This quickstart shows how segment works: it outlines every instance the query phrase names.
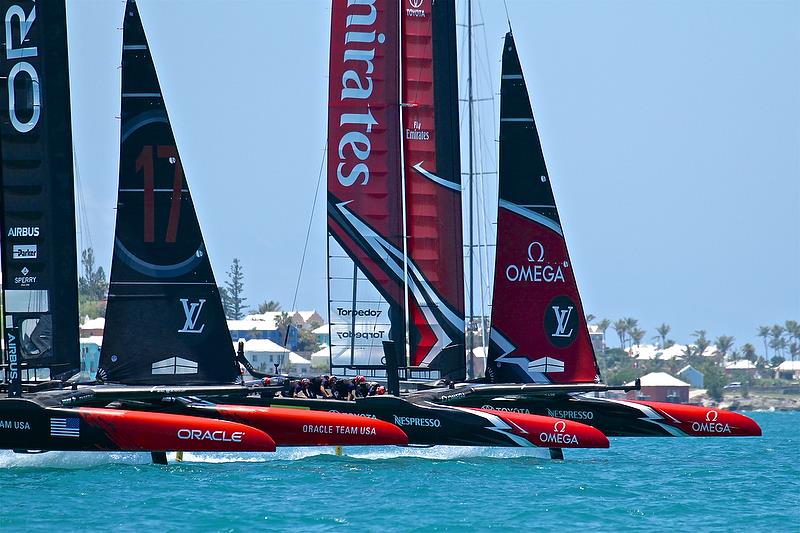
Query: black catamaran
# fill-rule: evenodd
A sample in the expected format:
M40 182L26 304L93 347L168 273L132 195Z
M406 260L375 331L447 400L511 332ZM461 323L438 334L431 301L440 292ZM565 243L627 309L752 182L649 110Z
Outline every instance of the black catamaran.
M2 0L0 10L4 16L3 37L5 52L0 62L3 82L0 86L0 136L2 219L3 318L5 338L3 387L9 398L0 399L0 448L24 450L184 450L272 451L276 445L268 435L254 428L237 423L117 409L70 407L77 396L95 395L95 391L81 388L65 379L79 372L79 364L75 222L72 164L72 146L65 1ZM115 398L113 391L104 391L107 397Z
M78 301L65 290L30 299L33 308L13 307L6 317L7 323L24 326L20 334L11 329L6 359L8 399L0 400L0 447L24 451L66 450L71 451L119 450L152 451L156 462L166 462L165 451L273 451L277 445L350 444L407 444L407 436L393 424L347 415L219 405L181 397L247 395L254 390L243 387L208 260L169 124L135 2L126 4L123 70L122 149L117 233L109 308L110 330L99 375L105 383L82 384L62 379L33 380L20 378L15 341L17 335L41 348L28 366L29 351L22 351L24 368L58 368L63 360L78 360L78 346L63 348L59 359L50 354L66 344L56 329L45 332L39 324L60 322L39 319L48 312L70 326L67 338L77 339L77 311L68 311ZM32 2L17 2L7 8L6 20L20 20L20 38L51 58L37 71L28 65L27 91L34 91L35 115L19 105L11 126L30 122L25 143L3 144L3 196L5 217L28 217L28 237L39 237L49 245L48 226L74 228L61 244L72 257L63 261L72 266L71 275L58 277L57 282L76 289L73 188L69 130L60 132L49 145L42 142L49 121L69 125L66 53L65 3L51 2L45 8ZM69 200L50 203L24 197L55 189L69 190ZM55 151L64 172L39 172L39 161L30 158L29 151L44 161ZM55 282L43 265L32 282L43 291ZM37 240L28 239L33 259L51 257ZM340 431L324 432L302 431L304 427L333 427ZM5 169L22 167L25 162L28 174L6 173ZM17 258L3 255L3 273L9 272L9 262ZM21 81L8 90L25 95ZM173 313L167 307L175 302L184 313ZM52 148L57 142L68 145L64 151ZM164 238L157 241L153 235L164 230ZM39 40L44 33L51 39L45 43ZM268 426L275 439L262 430ZM144 231L131 231L135 224ZM22 238L22 229L13 233Z
M350 403L321 399L281 398L247 399L251 402L345 412L382 419L402 427L412 444L569 447L608 447L607 437L591 427L562 418L435 405L436 394L399 397L398 379L462 381L466 378L463 259L454 0L409 4L398 0L353 2L334 0L332 13L329 98L328 215L329 301L332 372L346 376L362 375L388 380L391 396L362 398Z
M440 407L471 407L503 416L527 414L581 421L613 436L662 436L761 435L756 423L740 414L691 406L585 397L583 393L612 390L602 384L512 33L504 41L501 93L500 144L500 187L497 254L489 354L485 379L464 382L463 292L448 289L450 280L463 284L460 219L460 201L455 96L454 2L442 1L416 7L397 2L346 3L334 0L331 33L328 202L331 365L334 374L386 377L395 396L376 401L368 398L342 408L347 411L394 420L408 431L411 442L485 444L480 425L460 420ZM391 382L395 371L400 379L427 377L462 381L449 387L400 394ZM327 400L273 400L317 409L331 409ZM425 430L408 425L411 418L425 421ZM455 334L447 325L462 327Z
M761 433L756 423L743 415L700 407L664 403L587 397L580 393L609 390L602 382L558 213L513 35L509 31L504 40L501 88L498 233L490 340L485 385L467 385L439 396L439 403L565 417L589 424L612 436L753 436Z
M183 397L157 397L131 404L129 408L231 420L268 432L278 446L346 444L368 445L407 444L406 434L392 424L350 415L229 405L227 395L242 396L262 390L243 387L239 367L217 287L173 133L136 1L127 1L123 34L120 170L114 248L105 328L98 375L103 382L126 386L149 385L178 385L185 396L214 397L220 404ZM88 397L80 402L90 405L95 401ZM316 428L336 428L328 432Z

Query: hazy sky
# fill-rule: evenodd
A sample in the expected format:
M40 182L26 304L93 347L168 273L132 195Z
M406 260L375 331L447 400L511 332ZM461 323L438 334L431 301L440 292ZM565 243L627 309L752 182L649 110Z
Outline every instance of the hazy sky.
M694 329L706 329L710 338L725 333L761 345L754 328L800 316L800 1L554 1L508 0L508 8L586 312L609 318L635 316L651 338L661 321L672 325L674 340L685 343ZM328 0L138 0L178 145L219 284L234 256L242 259L249 305L271 298L291 306L326 138L328 40L330 9ZM118 169L122 0L68 0L74 139L85 210L79 244L92 245L106 269L110 263ZM480 127L481 169L496 170L496 111L502 38L507 28L502 0L475 0L476 48ZM314 217L297 307L326 311L324 181ZM483 175L480 209L489 236L496 211L496 175ZM458 1L459 17L465 17L465 1Z

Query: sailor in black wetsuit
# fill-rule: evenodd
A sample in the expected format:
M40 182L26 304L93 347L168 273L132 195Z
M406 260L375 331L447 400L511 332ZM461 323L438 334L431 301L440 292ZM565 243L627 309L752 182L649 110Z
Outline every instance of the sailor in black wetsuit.
M354 389L355 387L351 381L347 379L337 379L333 387L333 397L340 400L354 400Z
M307 378L303 378L303 394L305 394L307 398L316 398L319 391L319 385L314 386L314 379L320 379L318 378L309 379Z
M362 376L356 376L355 380L355 392L354 390L355 397L359 397L364 398L368 396L369 388L364 377Z
M320 388L319 386L320 393L320 397L325 398L332 398L331 387L331 379L335 379L327 375L323 375L320 381Z

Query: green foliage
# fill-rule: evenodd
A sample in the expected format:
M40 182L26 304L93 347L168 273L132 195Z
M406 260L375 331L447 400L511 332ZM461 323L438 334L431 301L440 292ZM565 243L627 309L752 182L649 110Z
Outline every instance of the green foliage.
M620 386L625 383L633 381L646 373L641 369L632 368L631 366L622 368L618 367L608 370L605 377L606 383L611 386Z
M82 251L81 256L82 273L79 279L78 287L80 297L90 301L98 301L105 298L108 288L108 283L102 266L95 267L95 259L93 250L91 247Z
M713 399L720 402L723 398L723 387L727 384L728 380L723 369L712 361L703 361L694 366L704 374L704 385L707 390L707 394Z
M321 345L319 344L317 336L312 333L310 328L304 328L299 330L299 339L297 347L297 351L302 352L315 352L319 350Z
M269 312L276 312L281 310L281 305L278 301L269 300L263 302L258 305L257 310L257 314L263 314Z
M221 296L227 319L240 320L244 317L244 312L248 306L244 303L247 298L243 296L244 278L243 268L239 259L235 257L227 274L229 279L225 282L225 287L221 291Z
M280 333L281 345L285 345L285 340L287 337L288 328L292 326L292 319L287 312L281 312L279 315L275 316L275 325Z
M106 305L105 301L99 300L92 300L82 296L79 296L79 317L82 319L87 316L91 319L105 316Z

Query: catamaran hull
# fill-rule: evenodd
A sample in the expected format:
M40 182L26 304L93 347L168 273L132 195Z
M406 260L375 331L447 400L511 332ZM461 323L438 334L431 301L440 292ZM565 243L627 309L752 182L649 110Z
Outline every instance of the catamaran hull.
M689 405L645 401L623 400L570 396L522 398L518 397L482 399L467 396L459 405L509 412L557 417L573 420L595 427L608 436L619 437L659 437L680 436L706 437L761 436L761 429L755 421L741 414L723 410Z
M427 401L413 402L393 396L380 396L348 401L317 399L283 398L248 399L249 402L267 405L306 409L334 413L347 413L383 421L396 425L408 436L408 442L413 445L433 445L568 448L609 447L608 439L600 431L579 422L544 416L533 416L489 410L435 405Z
M288 409L284 408L217 404L215 405L191 405L185 408L185 413L196 416L219 418L243 424L267 431L279 446L369 445L407 445L410 439L398 426L382 420L341 413L324 412L307 409Z
M30 399L2 399L0 403L0 449L51 451L204 451L227 452L275 452L275 443L269 435L253 427L228 421L154 412L86 407L76 408L46 407Z

